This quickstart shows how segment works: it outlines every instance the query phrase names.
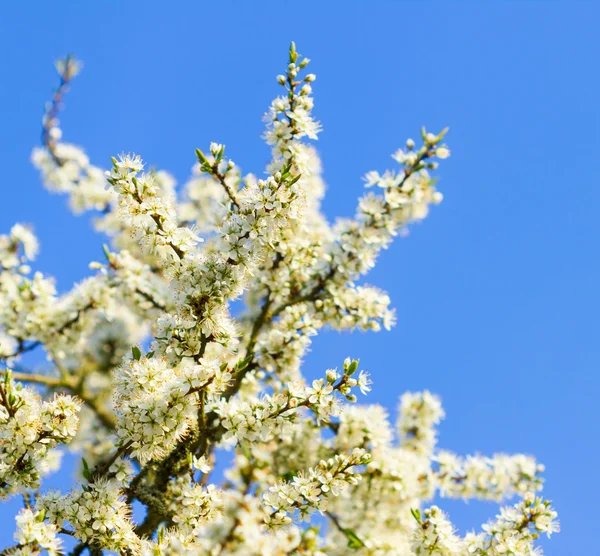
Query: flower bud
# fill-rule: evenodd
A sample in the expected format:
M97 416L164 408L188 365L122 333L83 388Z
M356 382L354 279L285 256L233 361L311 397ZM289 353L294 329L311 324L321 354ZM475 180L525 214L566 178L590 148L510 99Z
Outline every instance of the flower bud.
M438 158L443 159L448 158L450 155L450 150L446 147L440 147L436 149L435 154Z
M338 376L338 372L333 369L330 369L326 371L326 377L328 382L331 383L335 382Z
M307 95L311 93L312 91L312 89L310 85L308 84L304 84L306 85L303 85L300 91L300 94L303 95Z

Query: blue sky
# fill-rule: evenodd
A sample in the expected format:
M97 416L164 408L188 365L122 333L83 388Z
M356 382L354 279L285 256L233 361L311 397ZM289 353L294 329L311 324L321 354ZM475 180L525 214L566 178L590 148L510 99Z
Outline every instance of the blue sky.
M545 492L559 510L564 531L544 545L549 555L589 553L588 532L595 530L597 440L600 354L598 228L600 127L597 24L600 10L595 2L530 2L218 2L99 2L5 2L0 9L1 66L0 105L4 108L0 140L3 190L0 219L2 233L18 220L33 224L43 242L36 268L55 276L62 291L88 274L88 261L100 259L102 238L93 234L89 217L72 217L63 197L46 194L28 157L38 139L43 105L55 83L52 61L67 52L75 52L86 65L73 87L62 120L67 140L84 145L94 163L107 166L112 155L131 150L184 181L194 161L194 149L215 141L226 143L230 155L246 171L261 172L270 154L260 138L262 114L278 89L274 77L284 68L289 40L314 61L316 114L325 126L318 143L329 188L324 207L329 217L352 215L365 171L392 166L391 153L424 125L436 131L447 125L453 156L440 166L442 205L385 253L367 281L388 290L398 311L398 325L388 334L324 334L316 340L306 365L310 374L338 364L348 355L359 358L376 383L369 400L395 409L398 394L407 389L429 389L441 395L448 416L442 426L440 446L463 453L528 452L547 465ZM493 504L454 502L445 504L462 531L476 525L496 512ZM0 545L8 544L12 526L3 520ZM14 504L0 505L0 517L12 516Z

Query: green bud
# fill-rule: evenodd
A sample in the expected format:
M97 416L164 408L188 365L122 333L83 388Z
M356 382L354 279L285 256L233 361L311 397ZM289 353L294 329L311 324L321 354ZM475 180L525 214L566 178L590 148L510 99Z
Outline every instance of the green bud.
M289 54L289 59L291 63L295 63L297 59L297 55L296 48L294 41L292 41L290 45Z
M209 164L209 161L201 150L197 148L196 150L196 154L198 159L201 164Z
M358 360L353 360L347 365L345 365L345 373L347 376L351 376L356 372L358 368L359 362Z

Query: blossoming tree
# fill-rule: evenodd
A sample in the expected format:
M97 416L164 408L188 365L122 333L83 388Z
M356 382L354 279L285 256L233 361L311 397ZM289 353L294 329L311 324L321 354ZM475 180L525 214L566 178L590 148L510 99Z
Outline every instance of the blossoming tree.
M380 251L412 222L425 218L431 205L442 201L431 173L450 153L440 134L423 131L418 145L412 140L394 154L395 170L366 173L366 185L373 190L359 200L355 218L330 224L319 210L324 188L318 154L308 140L316 139L321 127L313 118L312 75L292 43L285 73L276 77L283 93L273 101L265 117L265 138L273 154L263 178L243 174L222 145L212 143L205 153L198 148L191 178L176 195L174 179L164 171L147 169L137 154L114 157L108 172L93 165L79 147L62 142L58 115L67 89L80 66L71 56L56 64L60 80L43 119L42 145L32 155L47 188L68 195L74 212L95 211L95 227L110 238L104 261L91 263L94 274L64 295L57 295L51 278L29 269L39 247L31 229L18 223L0 239L0 357L4 363L0 388L0 492L3 498L21 495L25 506L18 514L15 543L1 554L61 554L64 537L73 537L71 554L186 554L212 555L355 554L524 555L541 553L533 544L540 534L558 531L556 512L539 496L543 467L527 455L462 456L436 449L436 427L444 415L439 399L428 392L403 394L395 428L381 405L356 405L357 393L368 394L372 382L357 361L349 358L310 383L302 376L301 363L313 337L321 328L379 330L395 323L389 297L379 289L357 283L374 265ZM434 496L502 500L519 497L479 531L459 536L442 510L431 503ZM82 456L78 482L69 493L40 490L42 476L57 467L64 446ZM20 355L42 347L49 358L46 371L36 374L23 367ZM243 296L245 310L233 317L230 303ZM145 515L134 521L131 506L136 501L145 507Z

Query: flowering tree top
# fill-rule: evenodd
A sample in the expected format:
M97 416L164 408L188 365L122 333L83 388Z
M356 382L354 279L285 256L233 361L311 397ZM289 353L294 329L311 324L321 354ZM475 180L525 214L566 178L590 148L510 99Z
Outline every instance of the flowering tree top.
M359 200L355 217L331 224L319 210L325 188L318 156L313 144L322 128L313 116L312 84L316 78L292 43L284 73L276 77L281 89L265 115L265 139L273 153L263 177L243 173L220 143L198 150L190 179L179 190L169 173L148 167L137 154L115 156L107 171L93 165L80 147L63 142L58 117L67 89L82 67L72 56L57 63L59 82L43 118L42 145L31 155L48 189L68 196L74 213L91 212L96 230L109 238L103 260L90 263L94 274L63 295L57 295L52 278L30 270L39 246L30 228L17 223L0 241L0 358L4 364L0 393L0 494L5 498L21 495L25 507L17 516L15 543L0 554L62 554L64 538L74 538L72 554L96 554L300 555L345 554L374 555L526 555L542 553L533 544L540 534L559 530L554 509L536 493L541 490L543 466L527 455L459 455L436 448L436 428L444 414L439 399L427 391L402 395L395 428L381 405L356 405L357 397L372 390L369 376L351 357L310 383L302 374L302 358L320 329L380 331L395 324L387 293L360 282L393 240L443 199L432 174L450 153L442 133L422 132L418 144L411 139L393 154L394 169L365 175L370 191ZM460 537L443 511L430 503L434 496L499 501L519 497L478 531ZM70 492L49 492L40 487L44 475L58 468L64 448L82 455L77 481ZM43 347L48 363L40 374L23 367L22 354ZM132 504L137 501L146 509L142 519L132 519ZM232 315L232 301L243 297L245 310Z

